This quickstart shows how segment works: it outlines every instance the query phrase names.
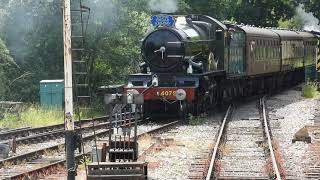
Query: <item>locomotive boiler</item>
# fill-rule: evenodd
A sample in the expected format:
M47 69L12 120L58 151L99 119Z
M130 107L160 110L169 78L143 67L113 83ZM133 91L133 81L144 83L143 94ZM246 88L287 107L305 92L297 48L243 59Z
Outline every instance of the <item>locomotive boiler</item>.
M193 69L197 72L204 72L206 69L208 64L207 60L214 38L214 28L212 24L201 21L193 21L187 17L177 17L174 28L173 27L159 26L162 24L158 24L158 28L148 34L143 41L141 50L143 59L145 62L147 67L149 67L151 72L177 72L181 73L184 72L193 73ZM164 18L167 16L160 16L156 18ZM168 22L165 18L162 22Z

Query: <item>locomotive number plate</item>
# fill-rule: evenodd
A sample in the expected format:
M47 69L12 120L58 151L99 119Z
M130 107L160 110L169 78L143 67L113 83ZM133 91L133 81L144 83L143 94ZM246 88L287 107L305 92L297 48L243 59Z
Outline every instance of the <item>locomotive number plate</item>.
M174 90L162 90L164 91L160 91L160 96L176 96L176 91Z

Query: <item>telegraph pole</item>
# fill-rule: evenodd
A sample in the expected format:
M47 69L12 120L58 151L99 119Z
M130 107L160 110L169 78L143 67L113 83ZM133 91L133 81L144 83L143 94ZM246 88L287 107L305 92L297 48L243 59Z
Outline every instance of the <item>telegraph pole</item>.
M74 180L76 175L75 156L74 152L75 150L75 133L74 129L73 110L73 104L72 71L72 60L71 37L71 0L63 0L63 27L64 49L64 74L65 96L65 112L64 116L65 122L65 135L66 157L68 177L67 180Z

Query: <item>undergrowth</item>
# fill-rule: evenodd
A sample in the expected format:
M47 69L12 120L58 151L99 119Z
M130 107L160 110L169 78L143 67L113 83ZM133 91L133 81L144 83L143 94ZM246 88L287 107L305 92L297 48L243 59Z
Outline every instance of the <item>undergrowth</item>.
M307 98L314 98L318 96L319 96L320 92L319 94L317 84L318 83L310 81L308 82L303 86L302 91L302 95Z
M85 156L80 160L79 165L79 169L81 170L85 170L86 166L92 162L90 158L90 157Z
M200 125L206 122L207 120L207 115L206 113L202 113L204 114L200 114L199 116L194 116L191 114L189 114L189 124L194 126L196 125Z
M42 108L38 105L32 104L33 105L28 105L23 111L18 114L4 113L2 118L1 116L0 119L0 128L11 128L32 127L36 127L47 126L56 124L60 124L64 122L64 112L63 110L59 110L52 108L53 109L47 108ZM92 110L81 108L80 111L80 115L82 119L95 117L104 115L104 114L103 110L97 110L97 108L93 108L93 110ZM78 118L76 109L75 108L74 115L74 120L76 121L80 118Z

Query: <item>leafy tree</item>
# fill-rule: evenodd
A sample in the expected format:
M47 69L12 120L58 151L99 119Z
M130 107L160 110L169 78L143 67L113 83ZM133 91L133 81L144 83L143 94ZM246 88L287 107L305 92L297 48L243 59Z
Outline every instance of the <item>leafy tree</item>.
M31 0L21 1L14 1L12 0L8 6L5 19L2 26L3 36L7 43L7 45L11 52L11 54L19 66L20 68L13 72L10 72L12 77L18 77L10 86L11 91L10 95L10 99L13 99L27 101L36 101L39 95L39 81L43 79L50 79L63 78L63 64L62 27L61 18L62 20L61 4L56 1L35 1Z
M0 100L5 100L6 94L8 90L10 82L10 77L7 76L10 71L11 70L15 70L13 69L17 66L16 65L13 59L10 55L9 51L2 40L0 38Z
M278 20L281 19L285 19L283 20L290 19L294 14L294 7L292 3L290 1L286 0L238 0L235 6L237 6L236 7L233 13L234 18L240 23L256 25L257 26L262 26L264 27L271 26L275 27L278 26Z
M200 14L207 15L211 16L217 19L223 20L229 18L230 18L230 14L227 12L232 8L232 4L234 4L234 1L230 0L196 0L198 1L190 0L185 0L185 3L188 5L185 5L186 10L187 8L188 13Z
M143 11L139 8L144 7L138 3L134 3L142 1L129 1L124 0L120 1L112 1L112 4L105 4L103 0L95 2L97 3L89 5L94 8L93 12L99 13L101 9L108 9L110 13L105 13L98 18L92 19L88 32L87 42L88 46L88 57L95 68L93 75L95 86L119 83L125 83L128 74L135 72L141 59L140 54L140 40L149 27L149 21L150 17L147 11ZM94 13L93 17L97 17Z

